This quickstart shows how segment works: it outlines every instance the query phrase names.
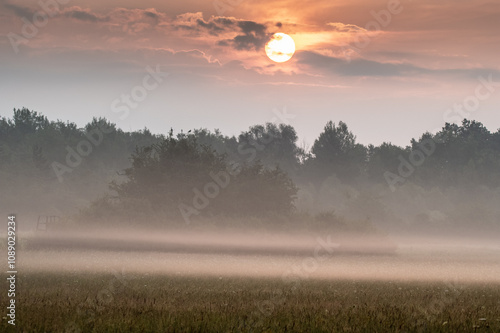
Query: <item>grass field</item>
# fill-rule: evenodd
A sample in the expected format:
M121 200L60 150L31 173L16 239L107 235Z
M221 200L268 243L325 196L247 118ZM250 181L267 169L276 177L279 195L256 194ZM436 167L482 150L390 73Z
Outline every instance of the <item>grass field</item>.
M284 282L278 279L206 278L161 276L74 274L25 274L18 274L16 325L15 330L3 319L0 325L1 332L170 332L365 332L500 332L500 289L498 285L464 285L436 283L328 281L309 280Z

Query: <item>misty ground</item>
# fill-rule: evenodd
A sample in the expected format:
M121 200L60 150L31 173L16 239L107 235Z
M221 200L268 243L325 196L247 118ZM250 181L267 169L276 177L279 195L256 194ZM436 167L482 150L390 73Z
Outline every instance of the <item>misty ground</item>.
M43 232L23 231L18 239L17 264L19 273L18 322L23 331L97 332L212 331L307 331L314 328L318 331L373 331L377 332L474 331L493 332L500 328L500 244L496 235L391 234L375 233L355 234L299 230L295 231L193 229L181 229L144 231L109 229L51 230ZM6 259L2 256L0 262L4 266ZM4 318L0 327L7 327Z
M378 235L347 235L311 233L307 234L289 233L278 233L211 231L197 232L175 231L160 233L107 231L101 230L97 232L84 231L78 232L40 233L28 235L23 239L22 249L18 251L18 264L24 271L41 272L93 272L106 273L115 270L133 273L180 275L263 277L280 277L290 271L301 278L328 279L431 281L451 281L500 283L500 243L497 239L456 237L448 238L433 236L422 237Z

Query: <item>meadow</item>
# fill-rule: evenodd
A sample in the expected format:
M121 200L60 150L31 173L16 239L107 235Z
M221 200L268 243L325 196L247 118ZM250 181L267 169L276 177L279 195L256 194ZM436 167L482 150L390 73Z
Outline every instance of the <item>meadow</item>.
M23 273L18 275L18 285L16 323L15 329L3 318L0 324L0 331L5 332L243 332L500 332L500 287L494 284L462 284L438 282L416 282L333 280L308 279L286 281L276 278L215 277L196 277L168 275L83 273Z

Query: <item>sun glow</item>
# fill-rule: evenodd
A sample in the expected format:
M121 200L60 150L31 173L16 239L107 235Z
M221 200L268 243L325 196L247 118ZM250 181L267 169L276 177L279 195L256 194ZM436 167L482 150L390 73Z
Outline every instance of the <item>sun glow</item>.
M269 42L266 44L265 49L267 56L272 60L279 63L285 62L291 59L295 51L295 43L293 39L289 35L282 33L275 33Z

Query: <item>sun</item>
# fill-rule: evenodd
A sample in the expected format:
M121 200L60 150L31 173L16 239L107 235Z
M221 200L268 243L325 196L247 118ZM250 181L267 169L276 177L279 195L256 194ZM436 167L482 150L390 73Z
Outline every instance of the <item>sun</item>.
M272 60L279 63L285 62L291 59L295 51L295 44L293 39L289 35L282 33L275 33L272 37L270 41L266 44L265 49L267 56Z

